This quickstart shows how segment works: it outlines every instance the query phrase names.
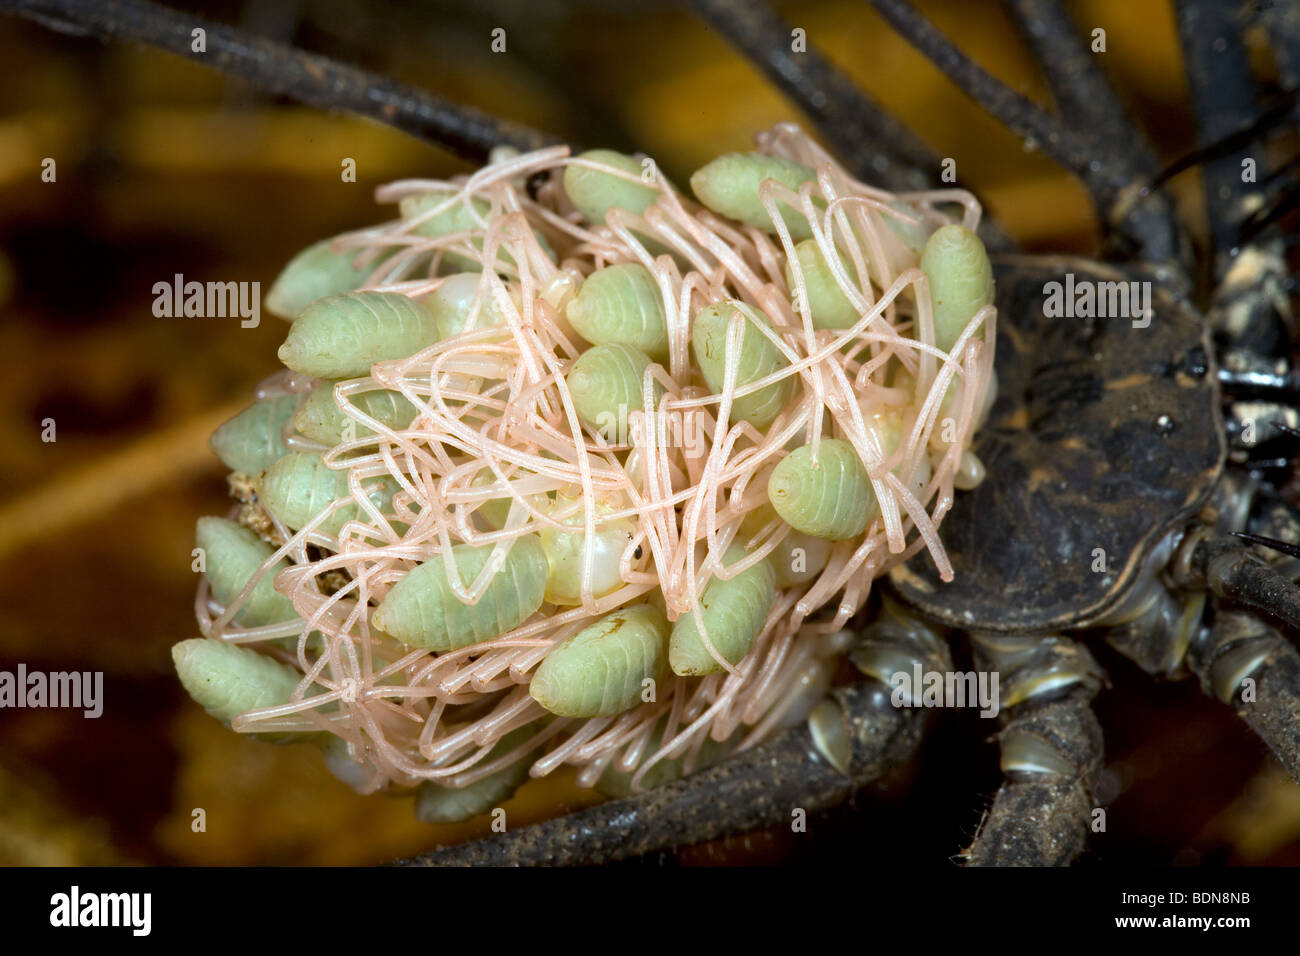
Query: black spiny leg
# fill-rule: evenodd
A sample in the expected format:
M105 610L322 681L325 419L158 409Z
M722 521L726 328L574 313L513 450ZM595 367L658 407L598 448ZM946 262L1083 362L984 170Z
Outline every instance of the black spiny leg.
M1102 731L1089 703L1101 687L1101 671L1085 648L1062 637L983 635L972 637L978 669L1000 675L1004 707L1009 715L999 735L1004 780L972 843L961 855L969 866L1067 866L1085 849L1094 802L1092 781L1102 762Z
M1185 587L1204 587L1220 598L1249 606L1264 613L1300 632L1300 590L1293 582L1253 554L1248 547L1231 537L1216 538L1208 537L1188 541L1184 548L1190 548L1190 556L1183 566L1179 584Z

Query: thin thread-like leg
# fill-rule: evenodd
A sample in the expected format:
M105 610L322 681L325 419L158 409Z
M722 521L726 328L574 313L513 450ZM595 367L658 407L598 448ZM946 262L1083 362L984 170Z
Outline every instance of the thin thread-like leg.
M1143 176L1135 142L1110 141L1103 150L1093 138L1078 131L1086 123L1064 122L1005 85L964 54L934 25L905 0L869 0L882 17L974 101L1010 129L1035 144L1080 179L1091 195L1103 221L1123 233L1144 259L1169 262L1180 259L1186 251L1169 203L1162 195L1142 190L1135 182Z
M61 31L107 39L120 39L155 47L249 81L264 91L286 95L311 106L347 111L388 125L477 162L483 161L494 146L505 144L528 150L558 142L554 137L518 122L502 119L375 74L281 44L246 35L230 27L141 0L0 0L0 13L18 14ZM200 27L206 32L206 52L195 52L192 31Z
M1300 783L1300 653L1273 627L1251 614L1219 608L1212 627L1189 650L1188 661L1206 693L1231 706L1267 745L1294 779Z
M1009 718L1000 733L1001 765L1006 777L970 846L960 855L969 866L1066 866L1085 850L1094 803L1092 783L1102 761L1102 731L1090 705L1101 684L1101 671L1084 647L1061 637L985 635L972 637L979 669L999 674Z
M921 712L891 707L888 690L872 680L836 692L852 745L850 776L843 775L818 754L808 728L803 725L712 767L634 797L605 803L541 823L401 861L400 866L455 866L590 865L688 845L764 827L791 823L796 808L811 814L840 804L853 792L908 758L921 735Z

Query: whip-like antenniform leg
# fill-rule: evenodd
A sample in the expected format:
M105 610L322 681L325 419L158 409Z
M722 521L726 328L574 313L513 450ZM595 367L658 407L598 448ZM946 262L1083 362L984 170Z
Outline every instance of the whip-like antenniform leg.
M768 742L707 769L638 796L610 802L518 830L403 861L403 865L450 866L582 865L601 863L697 843L764 827L789 824L796 809L810 814L841 804L851 793L907 759L921 738L921 712L896 709L890 704L888 691L876 682L866 681L835 693L851 743L850 775L844 775L820 755L808 727L797 727Z
M527 151L558 142L554 137L517 122L506 120L371 73L281 44L246 35L230 27L141 0L0 0L0 12L20 15L69 32L145 44L193 60L251 82L262 90L286 95L308 105L351 112L391 126L477 162L485 161L492 147L505 143ZM206 32L205 52L194 51L192 31L200 27Z
M1237 131L1252 118L1257 108L1256 91L1240 29L1241 5L1215 0L1179 0L1176 4L1179 33L1192 104L1195 111L1198 141L1204 146ZM1204 186L1216 278L1222 278L1230 266L1240 224L1249 211L1245 202L1255 188L1243 182L1242 161L1247 156L1244 145L1238 150L1210 159L1204 165Z
M1037 144L1045 153L1079 177L1092 196L1102 218L1131 236L1147 259L1160 261L1180 258L1182 242L1169 203L1157 193L1138 198L1134 181L1142 175L1141 149L1137 135L1108 138L1104 144L1080 130L1089 124L1071 119L1068 125L996 79L964 54L906 0L870 0L882 17L979 105L1013 131Z
M700 16L717 29L813 120L818 130L856 177L894 191L934 189L940 159L906 126L867 95L813 45L797 53L792 48L791 27L766 4L744 0L688 0ZM981 223L980 234L988 249L1010 252L1015 245L988 216Z
M1093 809L1092 781L1102 761L1102 732L1089 704L1101 686L1101 671L1084 647L1061 637L982 635L972 637L978 669L1000 675L1004 706L1010 715L999 735L1002 769L1006 777L972 844L961 854L969 866L1053 866L1070 864L1085 848Z
M690 5L736 47L817 123L817 127L855 175L894 191L931 189L940 161L918 137L864 93L811 43L805 51L792 51L791 28L766 4L739 0L690 0Z
M1156 170L1154 154L1142 135L1134 126L1087 42L1059 0L1003 0L1016 19L1027 42L1032 48L1055 101L1059 114L1075 121L1078 135L1090 136L1105 144L1108 151L1118 144L1130 151L1135 165Z

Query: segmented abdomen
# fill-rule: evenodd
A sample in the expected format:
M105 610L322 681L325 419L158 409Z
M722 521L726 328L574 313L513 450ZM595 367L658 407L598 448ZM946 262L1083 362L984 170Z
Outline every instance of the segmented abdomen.
M216 517L202 517L197 522L196 544L204 551L205 574L213 594L221 604L227 606L242 590L260 566L274 553L274 549L250 530L229 520ZM289 565L288 559L281 559L258 581L246 603L234 617L244 625L254 626L291 620L297 617L291 601L273 588L274 575Z
M221 425L210 438L210 447L226 466L237 472L257 476L288 452L282 434L284 426L293 415L301 400L300 395L285 395L256 402Z
M640 701L644 681L656 679L662 671L668 623L661 611L649 605L636 605L613 612L579 632L545 658L530 682L530 695L552 713L568 717L612 716L634 706Z
M495 574L477 604L464 605L452 590L441 554L422 563L397 582L371 618L376 627L404 643L437 651L452 650L494 639L520 625L542 605L548 572L547 560L537 535L525 535L513 543L501 568ZM452 548L452 556L464 588L470 588L487 563L494 547L462 544Z
M666 322L659 286L646 268L637 264L626 263L599 269L586 279L573 301L567 306L566 315L576 331L585 339L595 345L618 344L633 346L661 363L667 360L669 347Z
M699 620L702 620L710 642L715 650L732 665L738 662L752 647L762 628L771 609L775 595L775 573L769 561L765 559L728 580L715 577L706 586L701 596L698 614L686 612L674 623L669 644L669 662L673 672L681 676L699 676L722 670L722 665L706 650L699 632ZM744 557L744 550L734 546L726 553L725 564L732 565Z
M376 362L410 356L439 340L435 321L426 308L406 296L398 293L363 291L329 296L312 303L295 319L288 336L278 353L285 365L304 374L329 378L349 378L367 375Z
M864 531L877 511L875 496L866 470L852 444L846 440L826 438L819 443L816 462L812 457L811 447L806 445L796 449L779 462L768 481L769 500L779 516L796 530L820 538L839 540L855 537Z
M320 454L307 452L295 452L284 456L265 473L259 485L261 502L268 512L293 530L301 529L336 500L350 497L347 471L332 469L326 466ZM353 502L334 511L318 528L322 533L337 536L346 522L364 517L364 512ZM384 512L391 506L392 480L384 479L365 479L364 485L370 488L368 499Z

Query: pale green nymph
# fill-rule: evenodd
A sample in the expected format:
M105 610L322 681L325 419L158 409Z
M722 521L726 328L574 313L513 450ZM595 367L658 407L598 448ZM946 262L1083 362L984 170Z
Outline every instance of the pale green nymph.
M630 346L613 344L594 346L579 356L565 379L577 414L584 423L601 433L610 442L619 441L618 433L625 428L629 412L642 410L644 402L644 373L653 361L645 353ZM653 389L656 404L663 389L656 382Z
M694 317L692 332L692 345L696 361L707 384L714 393L721 393L724 385L727 360L727 330L733 316L739 311L748 317L742 320L738 368L734 386L739 388L776 372L789 364L784 355L754 324L758 323L770 327L770 322L758 311L742 303L729 301L704 307ZM792 376L733 400L731 407L731 420L744 420L761 429L771 424L790 401L796 389L796 378Z
M308 452L294 452L284 456L271 467L260 480L258 490L262 504L269 513L293 530L301 529L335 501L350 497L347 471L327 467L320 454ZM366 514L354 501L333 512L317 529L322 533L336 537L347 521L366 519ZM364 480L363 485L368 488L368 498L382 513L391 509L391 497L395 487L390 478Z
M818 445L817 458L813 460L811 446L805 445L795 449L778 463L768 481L768 498L777 514L795 530L818 538L842 540L861 535L877 512L877 501L866 470L853 444L841 439L823 438Z
M291 394L259 400L218 427L209 440L209 446L222 462L233 471L255 476L261 473L289 451L283 440L283 429L302 400L300 395Z
M928 277L933 308L936 346L946 351L951 349L965 327L979 309L993 302L994 286L991 265L982 241L974 232L959 225L947 225L935 231L927 241L921 259L921 268ZM983 338L983 328L975 336Z
M547 655L531 679L528 692L542 707L559 716L584 718L617 715L641 702L645 680L658 680L664 666L668 623L662 612L651 605L641 604L616 610L585 628Z
M832 546L830 542L791 529L767 556L774 569L776 586L782 589L807 584L816 578L826 566ZM737 542L746 545L778 516L770 506L763 505L753 511L743 520Z
M332 240L327 239L315 243L295 255L275 279L264 300L265 307L275 315L292 321L311 303L322 297L358 289L387 254L369 262L359 269L352 264L361 250L353 248L336 252L332 248Z
M565 192L584 218L595 224L604 224L608 211L617 208L639 215L658 199L658 191L651 185L631 182L616 175L576 165L565 166L563 182ZM608 149L596 149L581 153L576 158L601 164L640 177L643 171L642 162L631 156Z
M181 641L172 647L172 656L180 681L191 697L211 715L228 724L237 716L248 711L288 703L303 675L292 667L245 647L212 639L199 638Z
M734 665L750 651L762 629L775 598L775 572L767 558L727 580L715 576L709 581L700 597L698 614L686 611L673 625L669 643L669 661L672 671L679 676L701 676L722 671L722 665L705 649L698 627L701 619L713 648L729 663ZM744 548L734 545L726 552L725 565L733 565L745 556Z
M508 800L529 777L529 769L533 755L525 755L502 769L466 787L457 789L434 781L424 781L417 790L414 809L416 819L423 823L458 823L491 811ZM511 752L536 734L539 725L535 721L506 734L482 760L487 762Z
M633 539L637 524L630 518L606 519L597 522L590 543L585 532L585 511L581 509L559 520L566 530L545 525L540 528L540 537L548 562L549 572L546 584L546 600L551 603L569 606L580 604L585 557L589 550L592 555L592 572L591 587L593 596L598 597L613 591L624 584L619 572L621 556ZM574 500L560 495L548 510L559 512L573 508ZM609 514L610 508L598 504L594 511L599 519Z
M196 545L204 551L205 575L214 597L226 607L239 594L261 565L273 555L275 549L246 527L220 517L202 517L197 522ZM287 559L280 559L255 585L248 600L235 616L235 620L244 625L252 627L295 619L297 615L290 600L273 588L273 577L290 563Z
M879 513L878 501L866 470L857 451L848 440L825 438L820 442L815 462L809 445L799 446L779 462L769 479L767 488L769 501L779 516L797 532L832 541L843 540L859 536ZM883 457L894 455L903 439L903 418L898 411L873 414L868 426L877 437ZM918 497L930 480L930 460L922 455L908 484L909 490Z
M860 315L835 279L827 263L826 257L815 240L810 239L798 243L795 247L795 253L804 281L807 293L807 303L815 329L843 329L851 327L860 320ZM792 261L787 263L785 268L788 287L793 296L796 289L795 275Z
M753 153L729 153L715 159L695 172L690 179L692 190L702 203L715 212L770 233L775 233L775 227L760 199L759 188L763 180L772 179L795 191L802 183L816 179L816 171L797 162ZM777 202L777 209L795 242L812 237L811 229L803 215L783 202Z
M278 353L280 360L291 369L313 377L350 378L366 376L376 362L408 357L439 340L438 330L432 315L422 304L400 293L367 291L344 293L320 299L310 305L294 320L287 338Z
M415 233L435 238L451 234L486 229L481 223L489 219L491 205L485 200L475 198L470 201L478 220L459 197L454 203L415 228ZM432 191L405 197L398 203L401 219L410 220L446 202L453 193L446 191ZM477 272L481 270L481 264L473 258L452 252L445 252L443 262L445 270L456 272ZM555 255L549 243L539 231L533 229L533 235L548 258L555 262ZM499 262L512 266L515 260L509 251L498 245L497 252ZM471 243L474 248L481 250L484 244L482 237L474 237Z
M351 432L349 440L364 438L373 434L372 429L343 412L335 400L334 392L335 380L324 380L315 386L293 416L294 426L299 433L313 441L332 446L344 442L346 433ZM388 390L375 390L355 393L347 399L355 407L377 421L393 429L403 429L410 425L417 409L399 392Z
M491 640L517 627L538 610L543 602L548 570L546 556L537 535L524 535L512 544L499 570L494 574L477 604L465 605L452 590L442 554L428 559L398 581L371 617L372 624L403 643L441 652ZM463 586L469 589L488 563L495 547L462 544L452 547L452 558Z
M594 345L619 344L631 346L649 355L653 360L662 363L668 360L669 344L666 319L659 286L647 269L639 264L626 263L606 267L593 272L582 284L573 300L566 307L567 318L577 333Z
M479 273L465 272L449 276L438 288L425 299L425 304L434 318L441 338L445 340L460 335L469 329L470 310L480 287L481 277ZM475 317L473 329L477 330L503 325L506 320L490 290L485 288L479 310Z

